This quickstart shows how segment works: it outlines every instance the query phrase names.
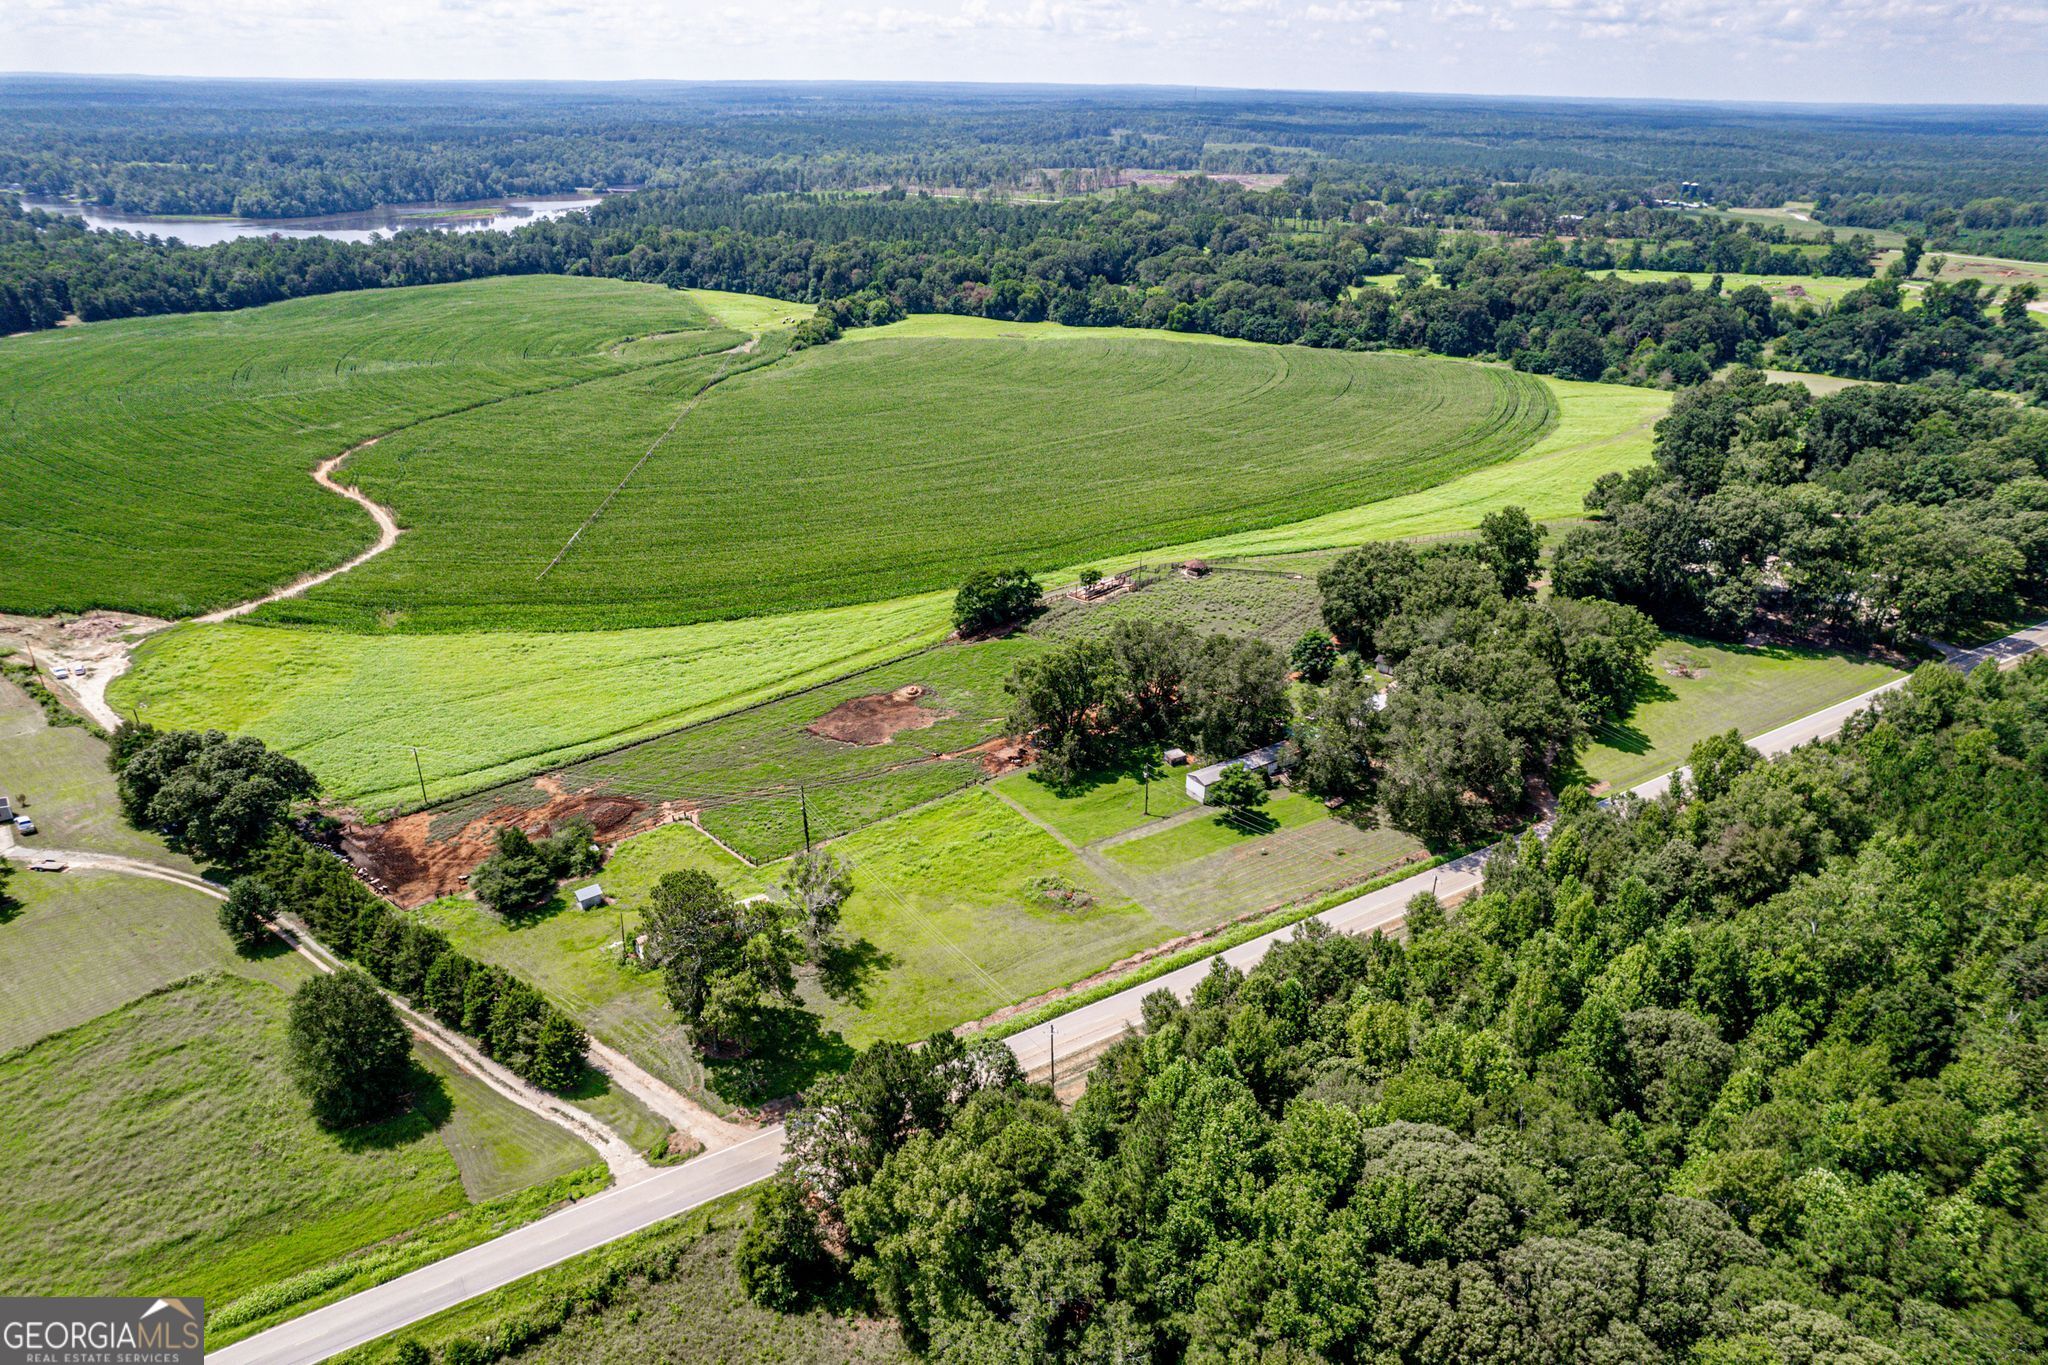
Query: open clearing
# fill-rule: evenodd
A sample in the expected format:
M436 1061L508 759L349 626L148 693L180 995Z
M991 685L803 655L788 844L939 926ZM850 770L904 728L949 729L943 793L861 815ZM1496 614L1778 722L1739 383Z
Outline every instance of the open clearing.
M113 778L105 763L106 746L80 727L48 725L39 706L22 690L11 683L0 683L0 786L18 811L33 816L41 831L22 843L145 858L188 872L199 870L190 860L169 852L159 839L128 826L120 817Z
M1693 743L1733 727L1749 738L1897 678L1897 671L1868 657L1841 652L1779 646L1751 647L1733 646L1668 635L1651 660L1653 677L1629 719L1601 729L1580 758L1585 777L1601 791L1630 787L1684 763Z
M368 514L312 482L313 465L360 442L439 414L732 346L739 334L709 329L705 312L687 296L664 288L604 280L535 276L307 298L256 309L92 324L0 340L0 528L9 545L9 571L0 582L0 609L34 615L111 606L161 616L193 614L234 603L309 572L340 563L375 539ZM658 343L619 344L654 332L687 334Z
M1721 272L1725 292L1732 292L1753 285L1763 288L1775 302L1797 303L1806 302L1831 304L1870 282L1864 278L1794 275L1763 275ZM1619 269L1609 272L1628 282L1664 281L1681 278L1689 279L1697 288L1706 288L1717 274L1711 271L1640 270Z

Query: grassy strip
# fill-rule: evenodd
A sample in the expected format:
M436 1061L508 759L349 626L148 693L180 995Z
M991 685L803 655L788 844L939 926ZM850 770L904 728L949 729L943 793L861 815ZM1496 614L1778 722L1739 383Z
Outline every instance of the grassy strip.
M1449 862L1469 850L1462 850L1406 865L1364 883L1334 891L1316 899L1280 909L1254 920L1242 922L1173 954L1156 959L1072 995L1063 997L973 1033L978 1037L1005 1038L1061 1016L1073 1010L1159 978L1188 965L1215 956L1241 944L1292 925L1348 901Z
M609 1185L609 1172L601 1162L507 1197L471 1206L412 1233L246 1293L209 1314L207 1348L214 1351L272 1325L369 1288L489 1240L550 1213L558 1206L599 1192Z
M0 657L0 675L19 686L41 707L48 725L77 727L103 739L107 737L105 731L89 718L72 711L44 684L38 671L26 664L17 662L9 655Z

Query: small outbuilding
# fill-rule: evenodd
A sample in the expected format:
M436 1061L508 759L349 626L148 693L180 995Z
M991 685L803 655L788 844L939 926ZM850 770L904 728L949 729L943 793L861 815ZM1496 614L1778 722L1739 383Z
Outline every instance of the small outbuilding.
M1188 796L1197 803L1206 804L1207 788L1226 770L1233 767L1246 767L1263 776L1269 776L1278 771L1284 746L1282 742L1275 742L1232 760L1211 765L1191 772L1186 778L1185 789Z
M1167 766L1183 766L1189 761L1189 756L1184 749L1176 747L1169 747L1163 751L1162 760Z
M592 884L574 891L574 895L578 909L589 910L599 908L606 904L607 899L599 884Z

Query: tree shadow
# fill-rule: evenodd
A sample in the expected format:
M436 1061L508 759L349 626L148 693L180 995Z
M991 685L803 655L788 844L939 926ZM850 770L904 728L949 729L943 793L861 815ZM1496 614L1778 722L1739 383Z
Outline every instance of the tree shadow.
M238 960L251 963L264 963L293 956L296 950L275 933L266 930L261 938L254 944L238 944L235 949Z
M452 1118L453 1100L443 1080L415 1059L412 1063L409 1076L410 1100L407 1108L389 1117L342 1130L327 1130L344 1151L354 1153L402 1148L436 1132Z
M557 889L554 895L543 901L528 906L496 912L508 929L519 930L537 926L572 908L572 902L564 891Z
M817 1016L802 1008L785 1007L764 1011L761 1045L749 1055L730 1058L706 1056L703 1063L717 1093L731 1102L752 1106L801 1093L822 1076L846 1070L855 1058L854 1049L835 1031L827 1030Z
M833 999L863 1007L869 999L869 985L873 977L897 963L896 957L864 937L849 943L834 939L823 947L816 968L819 985Z
M1281 826L1277 819L1262 811L1226 811L1218 812L1215 818L1218 823L1246 837L1257 837L1276 832Z

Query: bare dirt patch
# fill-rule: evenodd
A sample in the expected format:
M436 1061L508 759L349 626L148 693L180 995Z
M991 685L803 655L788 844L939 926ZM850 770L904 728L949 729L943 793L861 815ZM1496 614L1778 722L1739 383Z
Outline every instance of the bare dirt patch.
M909 684L894 691L852 698L839 704L805 728L810 734L843 743L865 746L888 744L899 733L924 729L952 716L952 712L922 705L928 689L918 684Z
M341 851L369 876L371 886L408 909L463 890L466 876L493 851L497 828L513 824L536 836L552 833L576 817L589 821L601 843L610 844L675 818L664 808L650 808L646 803L602 789L571 793L550 777L534 783L532 804L507 803L474 815L453 830L433 828L438 817L446 825L446 812L422 811L375 825L349 824L341 838Z

